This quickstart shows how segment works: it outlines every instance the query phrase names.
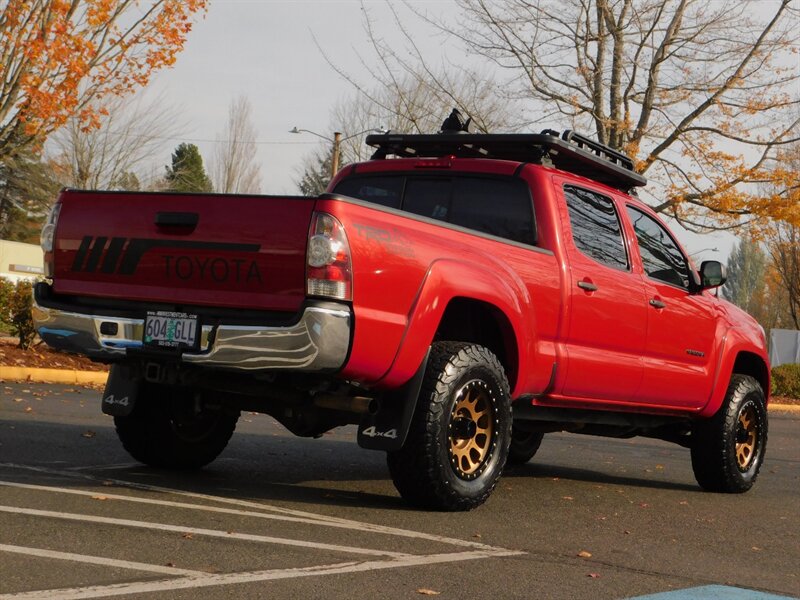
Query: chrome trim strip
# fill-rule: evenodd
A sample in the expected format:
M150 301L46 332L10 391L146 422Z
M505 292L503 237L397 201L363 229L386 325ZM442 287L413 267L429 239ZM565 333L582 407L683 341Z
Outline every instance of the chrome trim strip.
M347 309L333 304L329 306L308 306L297 324L285 327L222 325L215 327L203 325L199 352L181 354L183 363L242 371L269 370L292 370L311 371L339 369L344 364L349 348L351 324L351 312ZM44 307L35 302L33 309L33 320L41 339L55 348L87 355L100 360L120 360L126 357L128 348L142 348L144 320L82 314ZM116 335L100 333L101 323L114 323L118 326Z

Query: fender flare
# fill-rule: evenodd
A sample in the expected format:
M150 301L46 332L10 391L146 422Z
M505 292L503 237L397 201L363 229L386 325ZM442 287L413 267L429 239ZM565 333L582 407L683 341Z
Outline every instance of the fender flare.
M751 340L747 330L737 327L732 327L727 330L720 345L719 358L711 393L708 403L700 412L699 417L706 418L713 416L722 406L734 369L737 359L743 352L756 356L764 366L764 375L766 382L764 391L765 397L769 399L770 387L769 359L757 343Z
M410 380L420 367L434 338L447 306L455 297L479 301L494 307L506 317L515 338L517 359L516 373L521 365L528 364L533 346L525 332L535 331L533 313L530 309L530 298L526 288L513 273L507 273L507 278L482 266L449 259L442 259L431 263L409 312L406 328L397 353L389 369L376 383L379 387L396 388Z

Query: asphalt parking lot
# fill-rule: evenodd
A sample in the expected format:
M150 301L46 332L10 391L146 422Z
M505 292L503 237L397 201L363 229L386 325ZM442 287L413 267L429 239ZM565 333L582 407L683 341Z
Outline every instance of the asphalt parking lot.
M132 462L116 439L111 419L99 413L99 392L82 388L36 384L3 384L0 399L0 598L224 598L479 598L626 598L673 592L663 598L749 598L800 597L800 413L772 413L767 460L755 490L737 497L704 493L694 484L687 450L651 439L614 440L557 434L548 436L532 463L507 472L489 503L470 513L448 514L412 510L404 505L391 485L382 455L357 448L352 429L340 430L316 440L296 439L264 415L244 414L233 440L220 459L199 473L173 473L149 469Z

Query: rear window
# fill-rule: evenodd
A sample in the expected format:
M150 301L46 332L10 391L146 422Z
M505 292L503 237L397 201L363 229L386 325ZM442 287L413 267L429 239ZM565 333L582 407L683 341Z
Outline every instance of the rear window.
M400 209L404 182L403 178L395 177L352 177L344 180L338 184L334 192L391 208Z
M522 180L509 178L458 176L445 177L408 175L376 176L365 175L347 178L338 184L333 193L345 195L391 208L401 209L408 212L525 244L536 245L536 233L532 202L528 187Z

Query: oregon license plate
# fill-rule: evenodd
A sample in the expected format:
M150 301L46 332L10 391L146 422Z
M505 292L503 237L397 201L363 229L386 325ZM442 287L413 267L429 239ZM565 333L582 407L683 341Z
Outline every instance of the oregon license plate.
M162 311L149 311L146 315L143 344L168 348L187 347L196 347L197 343L198 321L197 315L176 312Z

